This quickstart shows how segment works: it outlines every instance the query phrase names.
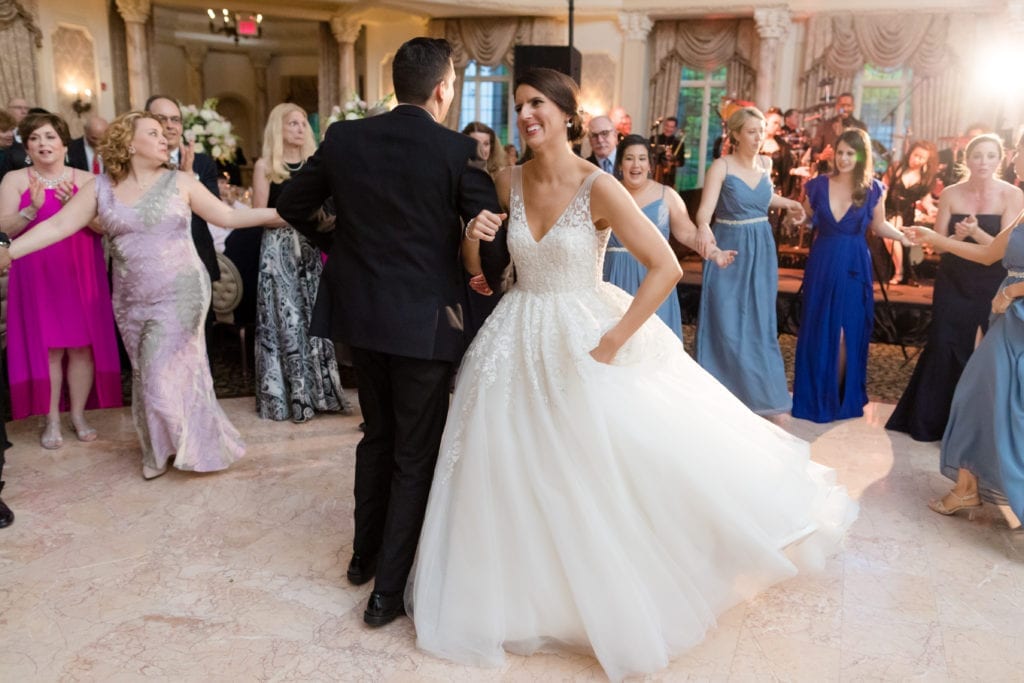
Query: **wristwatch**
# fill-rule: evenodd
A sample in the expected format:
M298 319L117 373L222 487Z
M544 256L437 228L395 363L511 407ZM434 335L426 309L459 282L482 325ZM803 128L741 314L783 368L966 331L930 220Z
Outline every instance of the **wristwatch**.
M10 238L4 233L0 232L0 247L7 248L11 246L12 242Z

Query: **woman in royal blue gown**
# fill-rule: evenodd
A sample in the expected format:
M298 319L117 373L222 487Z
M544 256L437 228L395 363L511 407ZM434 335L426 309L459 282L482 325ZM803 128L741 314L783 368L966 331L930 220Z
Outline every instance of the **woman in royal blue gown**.
M847 129L837 139L833 172L813 179L806 184L806 208L815 233L804 275L801 323L797 343L794 375L793 416L821 423L863 415L863 406L867 403L866 376L868 349L874 317L873 274L865 234L869 228L877 235L911 245L910 241L886 221L884 210L885 187L870 174L873 167L869 136L861 129Z

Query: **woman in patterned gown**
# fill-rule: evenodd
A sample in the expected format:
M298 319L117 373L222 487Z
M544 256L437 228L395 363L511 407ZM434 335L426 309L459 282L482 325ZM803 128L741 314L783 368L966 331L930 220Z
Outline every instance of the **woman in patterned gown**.
M617 175L636 203L667 240L670 234L680 243L691 248L696 247L696 229L681 198L675 190L651 179L652 171L649 143L645 138L639 135L632 134L625 137L619 144L615 162ZM604 264L604 279L634 296L648 271L619 241L613 230L610 237ZM678 294L673 290L655 314L682 340L682 323ZM715 248L712 253L712 259L721 269L733 262L736 253Z
M768 217L769 208L785 209L796 221L803 221L804 211L800 203L774 194L771 179L771 160L759 154L765 133L765 116L755 107L743 107L732 114L726 122L731 152L714 161L708 169L696 222L698 227L698 252L707 258L714 247L738 252L734 264L726 270L704 268L696 346L696 360L754 412L766 417L790 412L791 400L778 339L776 304L778 285L778 265L776 247Z
M97 218L101 230L109 236L112 261L114 312L132 367L132 415L141 442L143 477L150 479L165 473L172 458L176 469L204 472L224 469L244 454L244 443L216 400L206 352L204 326L210 299L210 280L190 237L191 212L227 229L268 224L280 220L274 209L230 210L190 174L167 169L168 148L160 122L146 112L131 112L118 117L109 128L100 147L107 173L86 184L60 212L13 242L9 253L14 261L60 240Z
M342 389L334 346L331 340L309 335L309 329L323 265L320 250L292 228L281 222L279 229L264 233L260 253L255 353L257 411L261 418L301 423L311 419L315 412L349 411L351 406ZM253 206L273 208L282 189L315 150L315 144L305 111L296 104L284 103L276 106L270 113L264 135L263 152L253 169Z

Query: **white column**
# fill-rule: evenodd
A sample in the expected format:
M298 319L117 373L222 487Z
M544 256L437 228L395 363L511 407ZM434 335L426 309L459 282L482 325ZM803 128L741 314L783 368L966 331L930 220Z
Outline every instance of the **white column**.
M763 110L773 105L777 92L774 86L777 81L777 62L776 57L792 25L790 10L784 7L756 8L754 14L755 23L760 39L759 62L755 102Z
M150 0L116 0L118 10L126 24L126 40L130 106L134 109L142 109L150 93L149 65L150 61L146 27L151 9Z
M331 17L330 24L332 32L339 45L339 87L342 103L348 100L357 90L357 85L355 67L355 44L362 26L359 20L346 15L336 15ZM359 94L361 98L364 94Z
M645 123L650 119L649 114L660 117L661 113L648 113L648 55L647 38L654 24L645 12L620 12L618 16L620 28L624 37L621 66L621 104L634 120L634 132L641 134L647 132Z

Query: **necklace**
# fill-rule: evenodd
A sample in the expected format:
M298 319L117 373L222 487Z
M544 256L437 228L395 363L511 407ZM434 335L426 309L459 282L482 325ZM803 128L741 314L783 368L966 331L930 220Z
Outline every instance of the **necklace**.
M295 163L291 163L286 161L284 163L285 168L291 173L295 173L302 168L304 164L304 160L299 160L301 161Z
M33 169L32 172L43 185L47 189L55 189L63 182L67 180L68 169L65 167L62 173L57 179L51 180L46 178L37 170Z
M146 192L154 183L159 176L160 178L160 174L155 174L147 183L143 184L138 177L139 176L133 175L131 176L135 183L142 192Z

